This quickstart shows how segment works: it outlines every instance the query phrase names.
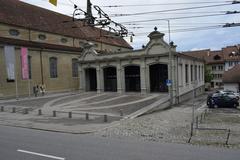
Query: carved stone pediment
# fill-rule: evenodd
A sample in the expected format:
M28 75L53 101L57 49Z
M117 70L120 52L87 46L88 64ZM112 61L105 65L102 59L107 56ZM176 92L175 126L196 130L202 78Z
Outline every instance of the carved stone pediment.
M94 48L92 46L88 45L84 50L83 53L79 58L80 61L87 61L96 60L96 56L98 56L98 54Z

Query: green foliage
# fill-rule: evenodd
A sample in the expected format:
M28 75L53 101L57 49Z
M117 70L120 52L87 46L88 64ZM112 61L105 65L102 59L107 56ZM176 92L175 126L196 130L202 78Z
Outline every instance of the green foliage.
M204 68L205 72L205 83L210 83L213 79L213 75L211 74L211 70L206 67L206 64Z

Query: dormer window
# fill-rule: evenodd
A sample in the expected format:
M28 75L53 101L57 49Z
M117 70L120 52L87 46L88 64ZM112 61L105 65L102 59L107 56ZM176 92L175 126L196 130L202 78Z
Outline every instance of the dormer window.
M38 37L40 40L45 40L46 39L46 35L42 34L39 34Z
M229 57L233 57L236 56L236 52L234 51L232 51L229 55Z
M214 60L220 60L222 58L218 55L215 55L214 58Z
M18 36L20 33L18 30L14 29L10 29L9 32L10 35L14 36Z

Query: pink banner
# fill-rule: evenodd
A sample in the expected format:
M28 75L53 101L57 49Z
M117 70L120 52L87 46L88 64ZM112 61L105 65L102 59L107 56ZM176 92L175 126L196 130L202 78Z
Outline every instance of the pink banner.
M28 49L24 47L22 47L21 50L21 59L22 73L22 79L25 80L29 79L28 63Z

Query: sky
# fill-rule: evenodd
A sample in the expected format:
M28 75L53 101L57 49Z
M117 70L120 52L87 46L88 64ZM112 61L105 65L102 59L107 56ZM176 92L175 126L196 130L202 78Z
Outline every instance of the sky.
M205 49L219 50L224 47L240 44L240 27L221 27L227 23L240 23L240 14L224 14L228 11L240 11L240 4L217 6L213 7L197 8L196 7L229 4L233 1L213 0L170 0L130 0L90 0L93 5L100 6L103 11L109 15L112 20L121 24L127 27L128 31L134 34L133 42L130 42L130 37L125 38L136 50L147 44L149 40L148 34L153 31L155 26L157 27L159 32L165 33L164 40L169 43L168 34L169 31L168 26L168 20L170 25L170 41L173 41L176 46L177 44L177 51L185 51ZM70 16L72 16L74 10L73 3L83 10L86 10L86 6L87 0L58 0L58 5L56 6L49 3L48 0L20 0L25 2ZM137 15L125 16L116 16L116 14L133 14L136 13L141 13ZM208 15L216 15L218 16L197 17L195 16ZM155 21L141 22L134 22L137 21L141 21L144 20L153 20ZM194 8L196 9L181 10L182 8ZM151 12L153 11L160 11L153 13L144 13L147 12ZM111 6L117 6L121 5L121 7L108 7ZM192 18L181 18L183 17L194 17ZM93 11L94 16L97 13ZM167 10L176 10L174 11L165 11ZM197 28L192 30L188 28ZM223 14L225 15L218 15Z

